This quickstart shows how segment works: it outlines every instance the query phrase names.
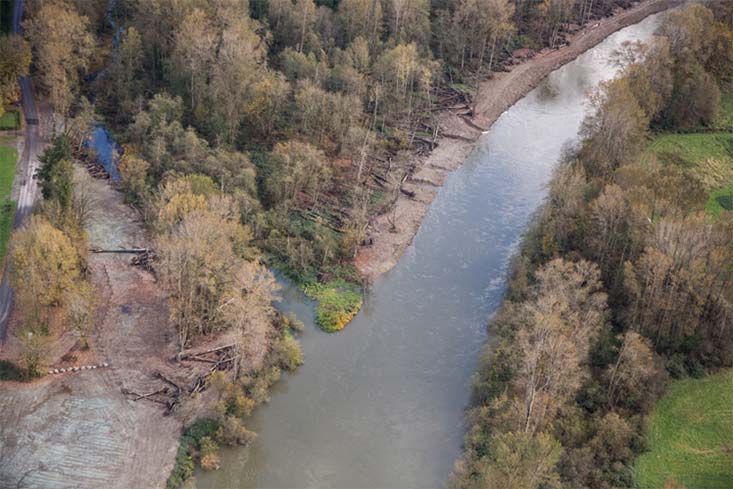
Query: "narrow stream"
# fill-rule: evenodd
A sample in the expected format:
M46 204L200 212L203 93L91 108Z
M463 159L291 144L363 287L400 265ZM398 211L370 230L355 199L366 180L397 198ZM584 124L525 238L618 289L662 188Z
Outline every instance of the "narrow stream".
M289 284L284 284L282 310L293 311L307 324L302 340L306 365L277 384L270 403L259 408L247 424L260 435L251 447L223 451L221 471L197 474L198 488L268 487L399 488L443 486L460 451L471 377L486 336L486 322L503 297L507 266L531 218L545 196L547 182L565 144L575 139L587 108L587 95L601 81L613 77L617 70L610 61L611 54L625 41L649 39L657 23L656 15L623 30L553 74L497 121L462 167L451 175L430 209L415 240L395 268L376 282L361 314L339 334L322 334L313 323L313 304Z

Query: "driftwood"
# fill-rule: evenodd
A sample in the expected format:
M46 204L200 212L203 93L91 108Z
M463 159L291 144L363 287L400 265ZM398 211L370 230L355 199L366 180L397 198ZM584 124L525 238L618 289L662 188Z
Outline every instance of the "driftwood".
M232 344L223 346L217 347L207 350L200 352L182 354L180 357L181 360L185 360L194 357L198 357L212 353L214 353L233 348L236 345Z
M92 248L90 251L94 253L125 253L140 254L147 253L151 251L146 248L133 248L127 249L123 248L117 249L108 249Z
M86 169L93 178L102 179L109 179L109 175L105 168L97 162L91 161L87 161L85 165Z
M159 379L168 384L174 387L176 390L171 399L165 401L166 410L164 412L164 416L168 416L173 412L175 408L180 402L180 397L183 390L179 385L164 375L160 372L155 372L154 377Z
M124 395L135 396L131 401L146 400L166 405L166 401L161 400L157 399L153 399L152 396L169 393L169 389L167 386L156 391L145 394L140 394L130 390L123 388L121 390Z
M447 138L452 139L461 140L469 142L473 142L474 140L468 137L444 132L442 135Z
M155 272L152 263L156 259L156 255L154 251L147 249L146 250L138 254L132 258L130 263L134 266L138 266L150 272Z

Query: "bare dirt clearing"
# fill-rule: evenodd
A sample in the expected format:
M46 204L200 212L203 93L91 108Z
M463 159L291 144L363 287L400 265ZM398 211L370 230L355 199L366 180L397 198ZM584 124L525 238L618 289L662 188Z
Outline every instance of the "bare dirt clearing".
M29 384L5 383L0 386L0 410L4 414L0 430L0 488L51 487L98 488L163 487L174 462L181 422L172 416L163 417L163 405L144 400L136 401L122 394L122 389L146 394L166 386L152 375L159 371L174 378L186 373L168 361L175 354L175 329L169 324L166 298L151 274L129 264L130 256L125 254L103 253L90 255L89 262L93 282L99 293L100 301L95 332L90 341L92 350L100 362L110 362L111 368L82 371L47 377ZM96 202L88 227L90 247L104 249L146 247L147 239L138 215L123 203L121 194L110 187L105 180L84 179ZM0 356L8 357L9 351L2 351Z

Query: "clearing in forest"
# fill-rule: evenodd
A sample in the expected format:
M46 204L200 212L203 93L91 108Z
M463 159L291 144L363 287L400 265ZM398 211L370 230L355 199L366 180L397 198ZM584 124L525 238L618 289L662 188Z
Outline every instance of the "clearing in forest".
M721 93L721 104L719 114L711 130L686 133L665 133L655 136L647 148L643 156L643 161L650 161L656 159L661 162L678 165L702 183L707 193L708 199L704 209L708 214L716 218L724 211L733 211L733 87Z
M639 457L636 465L637 487L641 489L655 489L664 487L666 480L675 479L687 489L728 489L733 487L733 369L700 379L684 379L673 382L665 396L659 400L650 418L649 431L650 451Z

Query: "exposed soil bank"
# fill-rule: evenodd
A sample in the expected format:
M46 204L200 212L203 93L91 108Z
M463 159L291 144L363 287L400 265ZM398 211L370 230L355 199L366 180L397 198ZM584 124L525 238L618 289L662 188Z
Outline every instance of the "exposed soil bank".
M577 33L569 37L570 43L563 48L542 52L524 63L514 66L510 72L495 72L492 78L481 83L476 105L476 114L469 120L459 115L457 110L446 109L438 116L439 134L436 148L426 157L416 159L416 170L402 187L416 195L412 198L400 193L392 210L371 220L367 232L373 244L360 248L354 264L364 276L371 280L392 269L415 236L427 210L449 173L458 168L471 152L483 131L488 130L501 114L531 91L549 74L598 44L610 35L623 28L637 23L650 15L681 5L685 0L644 0L635 6L596 23L591 23ZM395 223L396 229L392 228L391 222Z

